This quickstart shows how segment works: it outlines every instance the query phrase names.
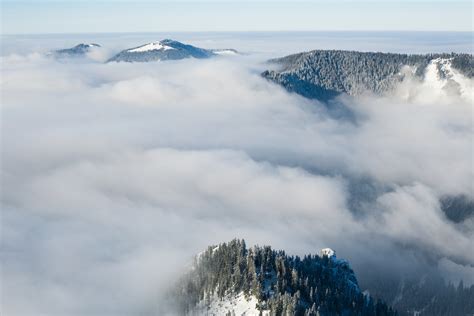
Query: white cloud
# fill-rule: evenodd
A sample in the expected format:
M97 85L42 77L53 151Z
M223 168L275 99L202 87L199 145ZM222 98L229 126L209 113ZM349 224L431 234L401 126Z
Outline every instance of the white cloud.
M207 245L239 237L254 243L269 244L296 254L314 253L323 247L334 247L340 256L347 257L359 269L372 260L403 266L402 261L416 263L408 250L399 249L400 244L414 250L427 251L440 257L440 270L449 277L468 267L474 260L468 249L472 247L472 226L458 227L448 221L441 212L438 200L444 194L466 194L472 198L472 105L457 96L444 96L426 104L426 99L403 99L401 95L341 101L356 112L357 123L332 118L321 105L291 94L259 77L262 66L254 57L144 64L103 64L88 60L72 63L56 61L33 55L2 58L2 225L3 309L9 314L74 314L105 315L153 313L158 294L188 259ZM363 202L359 210L350 209L354 198ZM366 193L362 188L364 178L371 185Z

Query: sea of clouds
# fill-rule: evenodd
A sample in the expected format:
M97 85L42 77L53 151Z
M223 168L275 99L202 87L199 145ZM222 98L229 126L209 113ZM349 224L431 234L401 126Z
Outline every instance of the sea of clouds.
M224 41L195 40L205 47L229 47L251 51L252 44L259 43L254 53L237 57L148 63L101 63L114 52L105 48L91 52L86 59L58 61L39 52L24 51L27 42L38 43L41 39L9 39L8 51L1 59L1 222L2 308L6 315L147 315L159 310L160 296L196 253L213 244L244 237L248 244L267 244L297 255L316 253L325 246L335 249L339 257L347 258L360 276L372 273L391 274L417 273L430 267L452 282L474 283L474 222L472 218L456 224L447 219L440 206L441 197L464 195L473 200L473 142L472 81L466 79L468 91L463 96L435 88L433 82L409 79L387 96L366 96L356 99L342 97L337 101L353 113L352 119L332 115L323 104L294 95L260 77L267 58L290 50L282 39L281 50L265 51L263 39ZM304 37L295 48L309 46ZM279 47L275 38L269 47Z

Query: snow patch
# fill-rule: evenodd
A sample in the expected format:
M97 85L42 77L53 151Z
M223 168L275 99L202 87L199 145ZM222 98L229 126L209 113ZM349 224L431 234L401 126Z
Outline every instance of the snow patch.
M434 58L429 62L424 71L424 75L421 82L414 76L414 72L411 73L405 69L402 75L404 79L397 88L396 93L404 99L417 102L421 104L430 104L449 97L455 96L470 102L474 102L474 89L473 91L474 80L467 77L451 66L453 58Z
M469 100L473 100L472 80L471 80L456 70L452 68L451 61L452 63L452 58L437 58L433 59L427 67L425 74L424 83L436 93L440 96L444 93L450 82L453 82L457 84L459 88L459 92L462 97Z
M152 43L146 44L142 46L128 50L128 52L143 52L157 50L170 50L175 49L175 48L165 45L164 45L159 42L154 42Z
M327 256L328 258L335 257L336 257L335 251L330 248L325 248L320 250L320 254L323 258L323 256Z
M222 299L215 297L207 304L204 302L200 302L197 307L196 310L190 313L189 316L217 316L226 315L229 313L236 316L259 316L261 311L257 309L258 299L253 295L246 297L242 291L241 293L234 295L229 295ZM266 316L270 315L268 310L263 310L261 315Z

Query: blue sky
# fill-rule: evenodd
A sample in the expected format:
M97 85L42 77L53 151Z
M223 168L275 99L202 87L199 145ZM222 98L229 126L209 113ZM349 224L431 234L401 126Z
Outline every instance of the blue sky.
M2 34L38 33L77 33L100 32L152 32L175 31L263 31L367 30L472 31L472 22L473 8L470 0L448 1L444 0L426 1L391 0L365 1L333 0L295 1L281 0L233 1L229 0L211 1L188 0L184 1L156 1L104 0L100 1L82 0L37 0L33 1L9 0L0 0L2 5Z

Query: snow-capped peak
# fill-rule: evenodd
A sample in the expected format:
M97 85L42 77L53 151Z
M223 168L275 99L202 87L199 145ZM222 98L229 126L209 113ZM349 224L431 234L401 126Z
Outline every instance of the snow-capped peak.
M162 42L153 42L137 47L138 48L129 49L128 52L142 52L158 50L167 50L176 49L172 47L167 45L162 44Z

